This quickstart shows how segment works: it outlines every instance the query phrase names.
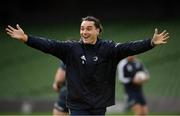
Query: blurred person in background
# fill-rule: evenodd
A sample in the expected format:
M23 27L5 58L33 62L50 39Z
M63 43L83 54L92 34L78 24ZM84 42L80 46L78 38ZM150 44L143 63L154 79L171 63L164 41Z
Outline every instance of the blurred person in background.
M100 35L103 29L100 20L92 16L88 16L83 18L82 18L80 26L80 41L61 41L49 39L41 37L33 36L26 34L20 26L16 24L16 28L9 25L6 29L7 32L11 37L21 41L27 45L31 47L52 55L58 58L66 64L66 74L68 94L67 95L67 107L68 105L70 115L105 115L107 107L115 104L115 77L117 66L120 60L128 56L139 54L147 51L155 47L155 46L167 43L169 35L165 30L159 34L156 28L154 34L152 37L142 40L123 43L117 43L109 40L105 40L100 37Z
M53 116L69 115L68 114L68 108L66 106L66 99L67 93L66 80L65 82L66 77L65 72L66 74L65 70L66 72L66 66L62 63L60 63L60 65L56 72L53 84L53 88L57 93L58 91L59 96L57 101L54 104L53 112Z
M128 111L130 108L134 113L135 115L140 116L142 115L145 116L148 114L148 108L144 94L143 90L143 86L149 79L149 73L148 71L140 60L135 56L130 56L120 61L117 68L118 76L119 81L123 84L124 88L125 95L126 101L126 109L124 110Z

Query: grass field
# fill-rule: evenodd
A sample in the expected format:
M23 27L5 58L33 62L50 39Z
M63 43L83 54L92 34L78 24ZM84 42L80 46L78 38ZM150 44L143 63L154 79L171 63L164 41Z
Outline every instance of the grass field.
M145 92L147 96L154 96L159 97L163 96L180 98L179 84L180 80L180 73L179 69L180 61L180 49L179 44L180 32L179 34L180 26L180 21L162 21L144 22L139 21L133 22L123 21L121 22L116 22L112 23L108 22L104 22L104 27L103 38L111 39L117 42L124 42L134 40L142 39L152 37L156 26L161 31L166 28L170 35L170 39L168 44L158 47L148 52L138 55L145 64L149 70L151 77L150 81L145 87ZM55 99L57 95L52 89L52 84L54 77L55 72L58 65L59 60L52 56L40 52L34 49L28 47L17 40L13 40L5 34L5 31L0 32L0 55L1 53L0 62L0 99L6 98L40 98ZM47 37L53 39L65 40L74 38L79 39L79 25L75 25L70 23L71 24L65 25L58 24L54 25L31 25L31 26L23 24L21 25L25 32L34 35ZM116 98L121 101L123 97L123 91L122 86L117 80L116 89Z

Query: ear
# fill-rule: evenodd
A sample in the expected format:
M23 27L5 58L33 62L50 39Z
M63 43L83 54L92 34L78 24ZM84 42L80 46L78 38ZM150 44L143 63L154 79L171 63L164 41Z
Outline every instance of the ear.
M100 30L101 29L97 28L96 29L98 33L99 34L100 34Z

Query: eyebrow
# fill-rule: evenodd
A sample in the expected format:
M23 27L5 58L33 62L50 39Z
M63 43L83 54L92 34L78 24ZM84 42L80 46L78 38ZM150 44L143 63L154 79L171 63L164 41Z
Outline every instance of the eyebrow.
M92 26L86 26L89 27L94 27ZM85 26L80 26L83 27Z

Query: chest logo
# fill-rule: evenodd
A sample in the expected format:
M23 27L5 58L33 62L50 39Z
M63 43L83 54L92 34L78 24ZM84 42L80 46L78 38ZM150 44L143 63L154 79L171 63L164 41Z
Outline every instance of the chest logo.
M80 57L82 61L82 64L85 64L86 59L85 55L83 55Z
M98 61L98 57L96 56L94 56L93 59L93 61L96 61L94 62Z

